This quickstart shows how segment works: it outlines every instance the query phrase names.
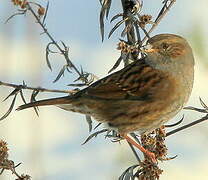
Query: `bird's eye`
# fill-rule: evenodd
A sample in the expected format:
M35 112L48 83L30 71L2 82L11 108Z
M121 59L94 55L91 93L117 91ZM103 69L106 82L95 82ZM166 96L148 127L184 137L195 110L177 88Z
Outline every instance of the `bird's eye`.
M170 45L166 43L162 43L161 46L163 50L166 50L169 46Z

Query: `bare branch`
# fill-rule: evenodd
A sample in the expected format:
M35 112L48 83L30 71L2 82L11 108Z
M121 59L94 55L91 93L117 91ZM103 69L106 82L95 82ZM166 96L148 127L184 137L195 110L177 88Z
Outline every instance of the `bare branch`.
M33 90L43 92L50 92L61 93L65 93L72 94L76 92L78 91L76 90L62 90L52 89L48 89L40 87L34 88L36 87L32 87L25 85L19 85L11 83L8 83L0 81L0 86L5 86L15 88L25 89L29 90Z
M166 134L166 137L174 134L177 132L181 131L188 128L200 123L205 121L208 120L208 113L207 115L198 120L195 121L183 126L171 131Z

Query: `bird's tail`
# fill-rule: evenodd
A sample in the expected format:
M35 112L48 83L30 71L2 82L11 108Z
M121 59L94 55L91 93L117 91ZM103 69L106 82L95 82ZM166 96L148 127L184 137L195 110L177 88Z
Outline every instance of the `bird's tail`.
M63 96L65 97L54 98L48 99L37 101L30 103L19 106L16 110L19 110L17 111L22 110L28 108L40 106L54 105L65 104L70 104L72 102L72 98L69 96Z

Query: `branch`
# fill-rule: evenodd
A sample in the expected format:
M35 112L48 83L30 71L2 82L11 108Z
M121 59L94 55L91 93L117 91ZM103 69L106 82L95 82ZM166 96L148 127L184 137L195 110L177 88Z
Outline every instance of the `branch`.
M76 73L80 76L81 76L81 73L80 72L76 67L70 60L68 55L68 51L62 49L60 46L55 40L52 36L48 31L45 26L41 21L40 19L34 11L29 2L27 5L28 9L32 14L35 18L37 22L41 27L46 35L48 36L51 41L51 43L55 45L58 49L62 55L63 55L66 60L68 65L75 70Z
M158 15L155 21L150 29L147 33L148 35L152 32L153 32L154 29L158 26L161 21L165 16L176 1L177 0L165 0L164 3L164 5ZM143 44L145 42L148 37L147 35L143 38L142 43ZM167 5L168 1L171 1L169 5Z
M23 85L19 85L11 83L8 83L0 81L0 86L4 86L11 87L17 89L24 89L36 91L43 92L50 92L61 93L65 93L72 94L78 91L75 90L61 90L53 89L49 89L38 87L37 88L28 86L23 83Z
M7 22L11 19L17 15L24 15L29 11L34 17L36 21L40 26L43 31L44 32L40 34L46 34L50 40L50 41L46 47L46 61L48 66L52 71L51 65L49 59L49 54L52 53L57 53L63 55L66 61L66 63L60 71L56 78L53 82L57 81L63 76L65 71L67 71L71 73L70 69L72 69L77 73L79 77L77 79L83 82L83 86L89 85L92 82L88 80L88 77L94 76L90 73L86 72L81 69L79 70L72 62L69 57L69 49L67 45L62 41L61 40L61 45L57 43L50 33L49 32L46 27L45 21L49 6L49 3L47 3L46 11L39 3L33 2L28 2L27 0L21 1L22 0L19 1L11 1L14 5L19 7L18 12L9 17L6 21ZM57 52L52 50L51 51L51 46L53 46L57 48ZM37 7L37 13L34 9L33 6Z
M205 121L208 120L208 113L207 115L198 120L195 121L183 126L171 131L166 134L166 137L174 134L178 132L193 126L200 123Z

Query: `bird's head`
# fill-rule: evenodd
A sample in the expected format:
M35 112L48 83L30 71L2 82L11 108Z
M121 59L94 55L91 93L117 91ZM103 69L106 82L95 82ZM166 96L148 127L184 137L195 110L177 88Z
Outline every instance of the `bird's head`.
M191 48L188 43L185 39L177 35L171 34L159 34L149 39L147 42L146 49L145 47L144 51L149 59L153 60L153 63L160 64L164 64L166 65L171 64L184 65L188 65L188 64L192 65L194 64L194 60Z

